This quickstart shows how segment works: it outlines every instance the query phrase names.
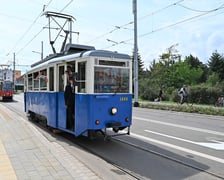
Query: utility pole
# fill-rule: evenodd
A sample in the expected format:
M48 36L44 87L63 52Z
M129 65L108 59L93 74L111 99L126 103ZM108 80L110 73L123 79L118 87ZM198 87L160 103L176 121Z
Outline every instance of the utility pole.
M133 6L134 22L134 107L139 107L138 96L138 54L137 37L137 0L133 0Z
M41 41L41 52L35 51L31 51L34 53L40 54L41 56L41 60L43 60L43 41Z
M13 53L13 88L15 91L15 53Z

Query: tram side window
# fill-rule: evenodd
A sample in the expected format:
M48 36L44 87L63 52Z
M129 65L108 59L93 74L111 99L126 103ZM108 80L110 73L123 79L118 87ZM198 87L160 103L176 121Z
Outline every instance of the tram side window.
M78 86L78 92L85 93L86 91L86 83L85 85L86 81L86 62L79 62L78 65L78 83L76 83Z
M60 66L59 69L59 84L58 82L59 87L59 91L64 91L64 75L65 69L64 71L64 66Z
M28 90L33 90L33 74L28 74Z
M50 67L49 72L49 89L50 91L54 91L54 67Z
M33 84L34 84L33 90L34 90L38 91L39 89L39 83L38 74L40 73L36 72L34 74Z
M41 70L39 74L40 88L40 90L47 90L47 81L48 83L47 74L47 70L45 69L43 70Z

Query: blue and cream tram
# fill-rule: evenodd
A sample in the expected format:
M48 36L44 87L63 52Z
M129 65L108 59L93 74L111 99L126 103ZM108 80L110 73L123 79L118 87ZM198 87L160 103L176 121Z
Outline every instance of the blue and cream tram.
M115 132L126 129L125 133L129 134L132 121L132 63L129 55L109 51L97 50L92 46L74 45L70 44L66 53L43 60L33 65L32 69L26 74L26 90L24 94L25 110L31 119L43 119L47 126L74 134L76 136L84 135L85 136L90 136L96 132L100 131L107 135L107 129L111 129ZM73 126L68 128L68 114L65 106L64 91L68 82L68 70L72 71L72 76L75 82L73 97L74 103Z

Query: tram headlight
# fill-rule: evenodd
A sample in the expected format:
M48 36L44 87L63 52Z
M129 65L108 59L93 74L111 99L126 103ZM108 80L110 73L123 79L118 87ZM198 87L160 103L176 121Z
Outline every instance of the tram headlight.
M115 107L114 106L111 110L111 114L114 115L118 112L118 109Z

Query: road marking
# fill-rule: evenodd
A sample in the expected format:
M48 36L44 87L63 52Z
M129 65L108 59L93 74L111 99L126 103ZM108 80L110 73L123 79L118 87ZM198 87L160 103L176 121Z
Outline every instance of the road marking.
M14 179L16 180L17 178L14 170L9 159L6 151L3 144L2 143L0 139L0 179L7 179L14 180Z
M153 131L147 130L143 130L146 132L147 132L161 136L166 137L177 140L193 144L202 146L210 148L217 150L224 150L224 142L216 141L214 140L212 141L216 143L212 143L208 142L209 143L203 142L197 142L181 138L177 137L164 134Z
M170 144L165 142L150 138L142 136L143 135L134 134L136 133L131 133L131 136L133 136L139 139L147 141L152 142L165 146L178 150L188 153L198 156L211 160L224 164L224 159L219 158L217 157L202 153L186 148L181 147L176 145Z
M224 142L216 141L216 143L207 143L203 142L197 143L202 146L203 146L217 150L224 150Z
M185 129L196 131L200 132L207 133L211 134L216 135L224 136L224 133L216 131L205 129L198 128L194 127L185 126L183 125L179 125L171 123L163 122L150 119L141 118L137 117L133 117L133 119L136 119L149 122L160 124L174 127Z

